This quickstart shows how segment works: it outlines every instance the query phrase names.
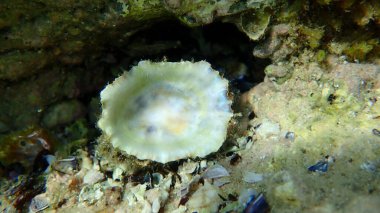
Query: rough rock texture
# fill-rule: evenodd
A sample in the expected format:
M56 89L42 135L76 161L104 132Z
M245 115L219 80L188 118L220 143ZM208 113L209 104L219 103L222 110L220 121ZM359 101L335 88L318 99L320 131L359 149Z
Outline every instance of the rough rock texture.
M332 57L328 61L328 68L323 68L313 61L314 55L309 52L305 52L298 58L287 63L285 67L291 66L292 77L280 85L268 78L248 92L246 96L254 112L257 117L251 121L255 134L253 147L242 152L242 168L247 168L259 173L267 174L268 178L263 181L267 198L274 212L282 212L286 210L290 212L320 208L331 208L327 212L336 211L354 201L358 195L363 196L368 196L379 190L378 167L380 137L373 132L379 125L380 106L378 100L380 96L380 66L372 64L356 64L344 62L339 62ZM324 162L328 164L327 172L308 172L308 168L318 162ZM344 195L344 200L339 196ZM274 125L280 128L273 128Z
M246 3L242 4L237 1L153 1L135 0L129 1L119 0L73 1L69 0L60 2L35 0L26 2L5 0L0 3L0 91L0 111L5 113L0 113L0 132L23 128L29 125L40 125L41 114L51 105L64 99L70 99L80 97L93 91L98 91L108 78L103 71L109 69L114 60L107 52L117 49L125 49L127 55L151 51L152 47L145 50L133 49L133 44L129 44L129 38L141 29L146 28L160 21L171 19L180 20L185 24L191 26L197 26L212 23L215 19L230 15L238 14L251 8L259 8L267 5L264 2L252 5ZM160 47L155 45L154 49L160 53Z
M379 41L374 35L375 31L364 29L379 25L379 1L373 0L364 3L356 1L346 1L338 2L326 1L306 2L298 0L291 3L282 0L264 1L243 1L229 0L225 1L205 0L200 1L156 0L152 1L136 0L129 1L118 0L44 1L35 0L26 2L6 0L0 3L0 89L5 92L0 93L0 110L7 113L0 113L0 132L23 128L29 125L40 125L41 114L49 105L68 98L76 98L100 89L99 85L90 85L86 82L96 81L103 85L109 77L102 71L112 69L114 60L108 51L124 49L128 57L145 50L132 49L137 44L129 43L129 39L138 31L164 20L179 20L187 26L200 26L217 21L232 22L253 40L258 40L264 38L270 24L283 23L291 24L286 27L273 27L266 41L256 48L256 57L268 57L272 55L276 58L282 59L300 48L299 38L313 49L325 45L329 46L329 51L338 54L345 53L349 58L361 60L378 55ZM48 86L65 78L78 78L77 73L93 73L86 76L81 74L74 84L62 85L58 88ZM49 91L54 97L41 95L35 99L35 90ZM308 26L300 24L297 18L300 13L303 18L299 20L308 20L314 23ZM145 52L152 50L161 53L160 47L156 45L146 49ZM351 24L359 26L359 30L352 32ZM353 8L359 8L359 12L346 12ZM290 35L299 39L283 39ZM70 94L62 93L61 89L65 90ZM333 39L329 39L333 35L339 35ZM55 77L47 77L48 73ZM26 88L31 89L30 95ZM321 51L321 55L326 53Z
M258 0L239 1L235 0L220 1L212 0L183 1L173 0L91 0L39 1L4 0L0 5L0 133L7 132L31 125L60 126L82 140L72 140L79 152L58 153L58 156L76 155L82 162L80 170L69 169L67 173L54 169L47 173L47 185L43 184L45 176L18 176L18 182L1 179L0 210L28 209L30 199L38 193L38 198L49 204L47 211L120 212L124 210L142 209L147 212L184 212L196 209L243 212L259 193L263 194L272 212L369 212L379 208L380 128L379 124L380 110L379 68L380 48L379 42L380 4L378 0L345 0L341 1L321 0L312 1ZM159 55L158 60L165 58L168 49L183 45L175 38L164 42L154 34L133 40L133 36L150 27L159 25L162 20L177 20L194 30L188 32L195 38L199 49L190 48L175 53L180 59L191 52L205 60L213 54L228 65L219 68L227 77L235 76L230 85L244 86L246 93L242 95L240 90L233 87L230 92L235 94L235 115L231 123L233 127L224 146L214 155L201 159L175 162L171 164L152 164L124 155L107 144L100 144L98 150L112 154L108 161L93 157L93 142L86 146L88 132L94 131L78 119L73 125L65 126L67 122L88 116L92 125L97 121L98 92L107 82L120 74L120 68L129 68L134 62L151 54ZM202 26L216 23L232 23L251 40L231 48L208 43L203 35ZM203 173L215 163L224 167L223 178L206 178ZM245 82L241 74L259 75L262 70L266 76L262 82ZM236 44L229 36L217 34L213 38L224 44ZM200 202L199 194L212 194L213 204ZM254 66L242 63L231 63L237 57L248 58ZM249 57L236 54L236 49L250 48ZM0 174L15 177L14 172L0 167ZM14 139L22 147L22 136ZM1 157L7 161L11 155L4 153ZM93 181L82 183L85 175ZM93 114L81 113L89 107ZM32 152L34 158L38 153L27 150L24 155ZM41 142L40 138L28 142Z
M1 102L0 109L4 113L0 113L0 121L3 131L33 125L39 125L41 115L48 105L67 98L76 98L96 89L101 85L105 83L104 74L102 65L97 66L95 62L101 55L105 45L115 45L127 37L123 34L141 27L149 20L152 24L155 17L161 16L164 20L163 7L156 7L157 2L145 3L144 8L145 12L140 12L139 1L131 1L129 6L130 14L127 18L124 18L121 3L110 1L98 0L100 1L41 1L4 1L0 3L0 86L2 91L0 95Z

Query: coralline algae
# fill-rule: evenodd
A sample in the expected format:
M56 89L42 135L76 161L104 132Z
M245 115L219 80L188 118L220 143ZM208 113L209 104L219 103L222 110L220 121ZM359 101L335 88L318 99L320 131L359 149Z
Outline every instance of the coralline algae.
M225 140L229 121L232 116L231 107L231 102L227 97L228 81L219 76L218 72L213 70L208 62L202 61L194 63L190 62L163 62L155 63L148 61L142 61L129 72L126 72L101 92L102 112L98 125L114 147L138 158L151 160L163 163L189 157L203 157L218 150Z

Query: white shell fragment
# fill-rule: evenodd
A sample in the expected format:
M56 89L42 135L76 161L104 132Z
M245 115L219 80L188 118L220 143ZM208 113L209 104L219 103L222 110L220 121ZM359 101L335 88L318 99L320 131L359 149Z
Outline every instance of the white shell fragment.
M261 181L264 180L264 175L259 173L252 172L246 171L248 172L245 172L243 176L243 180L248 183L256 183Z
M218 208L219 206L222 202L222 200L219 195L220 191L216 186L214 186L207 181L205 181L204 185L197 189L192 195L186 205L188 209L188 212L218 212Z
M97 170L93 169L92 169L88 171L87 171L86 175L83 178L83 182L84 184L88 184L91 185L99 182L104 179L104 174L101 172Z
M225 185L231 183L230 179L228 178L229 179L225 178L219 178L221 179L216 179L213 181L213 185L217 187L220 187Z
M227 97L228 81L219 76L218 72L213 70L208 62L202 61L194 63L190 62L163 62L155 63L148 61L142 61L129 72L126 72L109 85L101 92L102 112L98 125L113 145L123 151L140 159L147 159L163 163L189 157L203 157L218 150L225 140L229 120L232 116L231 107L231 102Z
M207 169L203 174L203 178L210 179L225 177L230 175L228 171L222 166L218 164L216 164Z
M37 195L32 199L30 204L29 207L29 212L34 213L40 212L49 207L50 203L48 198L47 198L45 194L40 194L38 195Z

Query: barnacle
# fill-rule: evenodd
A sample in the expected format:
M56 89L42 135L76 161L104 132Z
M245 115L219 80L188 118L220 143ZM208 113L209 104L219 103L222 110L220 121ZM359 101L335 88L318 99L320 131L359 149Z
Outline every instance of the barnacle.
M179 62L163 62L155 63L148 61L142 61L129 72L126 72L109 85L101 92L102 112L98 125L113 146L140 159L147 159L163 163L189 157L203 157L218 150L225 140L229 120L232 116L231 107L231 102L227 97L228 81L219 76L218 72L213 70L208 62L202 61L194 63L185 61Z

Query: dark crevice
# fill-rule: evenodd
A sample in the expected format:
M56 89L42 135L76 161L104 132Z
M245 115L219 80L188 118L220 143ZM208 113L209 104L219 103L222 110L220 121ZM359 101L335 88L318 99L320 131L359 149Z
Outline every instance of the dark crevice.
M103 53L100 60L104 63L109 63L109 68L114 77L118 75L124 70L128 70L142 60L163 61L161 60L174 61L188 60L193 61L206 60L227 79L231 81L231 86L243 93L253 86L263 80L264 76L263 68L271 61L267 60L255 59L252 54L253 44L245 34L239 31L234 24L216 22L212 24L200 27L192 28L187 27L176 21L169 21L167 22L159 23L147 29L141 31L135 34L122 46L109 44Z

